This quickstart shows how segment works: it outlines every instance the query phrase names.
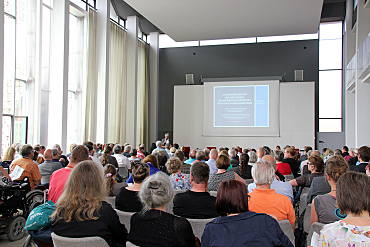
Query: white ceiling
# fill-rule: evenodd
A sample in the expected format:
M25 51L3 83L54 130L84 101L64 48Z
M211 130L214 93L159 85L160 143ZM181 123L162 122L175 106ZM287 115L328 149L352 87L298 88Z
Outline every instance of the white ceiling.
M319 26L323 0L124 0L133 8L170 37L176 41L182 41L205 40L265 36L287 35L309 33L316 33Z

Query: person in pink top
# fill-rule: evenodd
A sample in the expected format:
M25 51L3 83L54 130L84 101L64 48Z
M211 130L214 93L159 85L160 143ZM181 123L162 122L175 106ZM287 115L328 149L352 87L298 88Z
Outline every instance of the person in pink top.
M289 164L288 163L284 163L282 162L284 158L284 153L282 151L278 150L274 152L274 154L277 167L277 171L283 175L288 175L292 174L291 168Z
M48 199L51 200L56 204L60 196L63 192L64 190L64 186L73 168L80 162L89 159L89 152L87 148L83 145L78 145L78 146L74 148L72 152L70 161L67 167L58 170L54 172L53 173L50 178L49 186Z

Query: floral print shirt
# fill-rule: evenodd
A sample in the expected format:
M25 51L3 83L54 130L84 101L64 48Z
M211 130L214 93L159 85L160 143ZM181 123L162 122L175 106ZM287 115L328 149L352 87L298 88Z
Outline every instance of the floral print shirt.
M169 178L174 189L177 190L186 190L191 189L190 180L190 174L185 174L181 173L179 174L173 174L169 176Z
M356 226L348 224L341 220L324 226L320 233L319 242L319 246L329 247L333 246L354 247L359 247L370 246L370 226Z
M1 170L0 173L0 187L4 187L11 186L12 184L12 180L6 177L5 176Z

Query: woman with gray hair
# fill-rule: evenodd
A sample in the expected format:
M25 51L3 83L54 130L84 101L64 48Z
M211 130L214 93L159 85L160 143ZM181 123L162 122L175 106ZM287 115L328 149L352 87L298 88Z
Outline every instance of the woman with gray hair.
M131 226L128 238L129 241L134 244L142 247L149 246L195 246L196 240L189 222L187 219L170 214L166 212L166 206L173 198L173 188L167 175L163 173L157 173L147 178L142 185L139 194L140 199L144 205L145 213L135 213L131 218Z
M255 166L253 165L257 162L257 158L258 158L256 153L254 151L250 151L248 152L249 158L249 160L248 165L253 166Z

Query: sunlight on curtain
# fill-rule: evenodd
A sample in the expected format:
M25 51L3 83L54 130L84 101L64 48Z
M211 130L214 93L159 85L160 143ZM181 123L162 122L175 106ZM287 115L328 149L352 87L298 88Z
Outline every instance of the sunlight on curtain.
M149 115L149 72L148 67L149 45L145 44L143 41L139 40L138 45L138 65L137 101L137 132L138 130L136 143L143 143L149 146L149 125L148 127Z
M97 105L96 101L97 87L97 72L96 60L97 56L96 51L97 29L97 13L93 9L89 8L88 19L88 32L87 65L87 75L86 98L85 125L84 136L83 140L89 140L95 142L96 140L96 109Z
M109 58L109 82L108 105L108 136L107 138L108 142L119 143L125 143L125 118L126 114L125 110L126 94L126 36L126 32L123 28L112 22L110 22L110 35Z

